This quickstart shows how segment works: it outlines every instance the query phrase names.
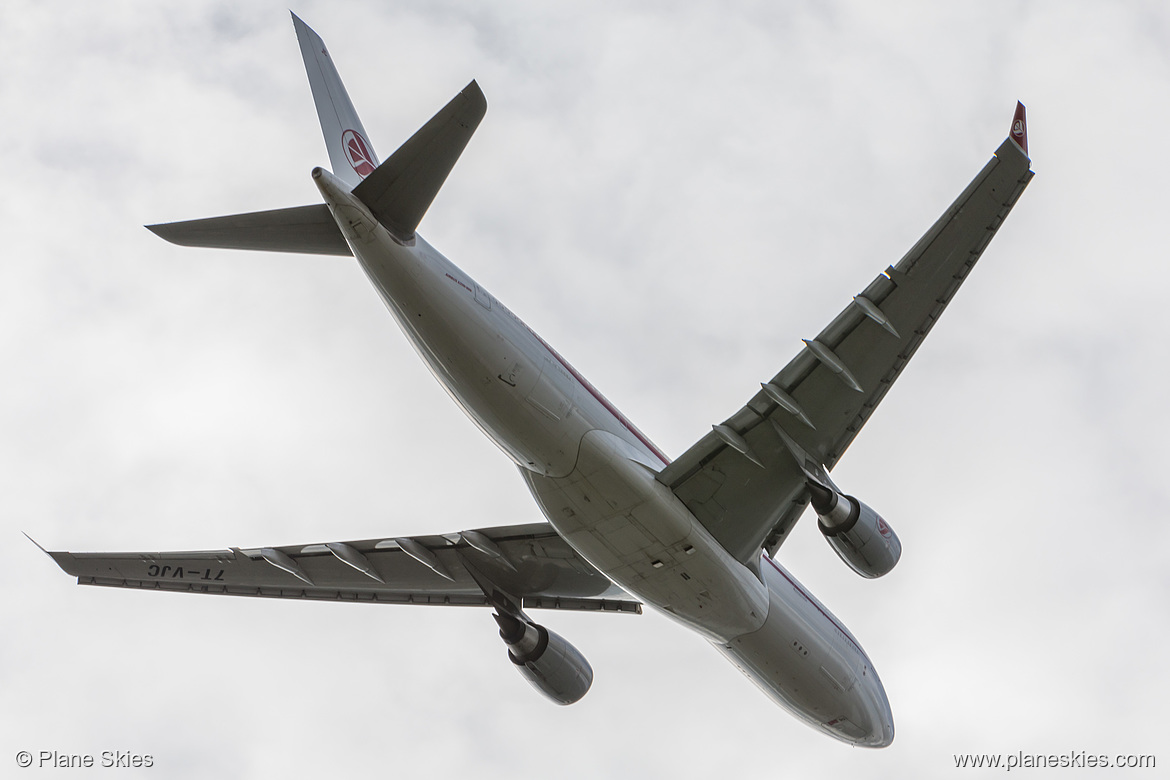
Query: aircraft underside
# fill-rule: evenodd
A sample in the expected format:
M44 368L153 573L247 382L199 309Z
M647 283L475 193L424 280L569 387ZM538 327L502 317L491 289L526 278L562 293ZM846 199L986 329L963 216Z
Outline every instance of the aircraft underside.
M773 557L810 503L825 541L849 568L866 578L883 576L895 567L903 550L896 534L878 513L834 484L829 473L887 392L977 261L1031 178L1023 105L1018 106L1009 136L968 187L904 258L878 275L780 371L762 383L747 402L677 458L670 460L559 354L486 290L422 239L415 230L487 110L484 96L474 81L383 163L378 160L320 37L293 16L333 170L312 170L324 204L149 227L170 242L194 246L353 255L409 341L456 404L517 466L547 522L464 530L436 536L402 536L304 545L186 552L48 553L82 584L193 593L362 602L488 607L517 672L554 702L572 704L588 692L594 670L574 646L529 616L536 609L639 613L646 603L704 637L777 703L821 732L852 745L883 748L895 735L890 705L877 672L856 638Z

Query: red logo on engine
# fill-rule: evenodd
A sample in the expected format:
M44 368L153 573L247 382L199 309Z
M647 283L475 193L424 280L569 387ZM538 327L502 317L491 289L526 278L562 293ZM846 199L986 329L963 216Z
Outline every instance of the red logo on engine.
M369 150L369 146L362 135L353 130L346 130L342 137L342 144L348 160L355 171L364 178L374 171L375 167L373 154Z
M884 537L889 538L891 531L889 527L884 520L880 517L878 517L878 524L877 522L879 533Z

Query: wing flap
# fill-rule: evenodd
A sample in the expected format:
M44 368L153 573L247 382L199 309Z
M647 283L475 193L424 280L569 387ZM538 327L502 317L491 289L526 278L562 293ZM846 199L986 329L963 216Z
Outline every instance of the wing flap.
M405 549L402 538L277 547L180 552L129 552L97 553L47 552L64 571L78 578L78 584L178 592L372 603L484 606L489 602L468 568L489 576L492 583L532 608L631 612L640 613L641 606L580 557L545 523L482 529L469 533L481 546L476 548L460 534L415 537L409 540L436 556L450 577L441 576ZM356 551L374 573L363 571L346 558ZM482 551L482 537L492 541L492 554Z
M183 246L348 256L353 255L327 206L322 204L264 211L146 226L151 231L168 242Z
M660 473L658 479L672 489L731 554L743 561L753 560L761 546L773 555L809 502L803 479L777 428L831 470L914 354L989 243L1033 175L1021 146L1009 138L956 200L897 264L878 276L769 382L784 404L763 389L722 424L744 438L762 468L714 434L706 435Z

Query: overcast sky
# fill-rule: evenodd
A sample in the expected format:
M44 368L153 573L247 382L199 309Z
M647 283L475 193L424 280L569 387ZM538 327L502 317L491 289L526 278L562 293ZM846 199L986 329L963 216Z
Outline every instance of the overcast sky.
M971 179L1006 135L1017 98L1027 104L1035 179L936 329L834 473L837 482L884 514L905 543L900 567L875 583L852 575L805 517L777 557L854 631L883 676L898 734L886 751L855 750L810 730L771 703L700 638L659 616L538 615L592 660L596 683L579 705L555 708L512 671L489 612L231 599L79 588L18 533L57 549L208 549L436 533L541 519L513 466L455 407L419 361L352 260L182 249L157 240L142 224L320 202L308 172L327 158L286 4L275 2L7 2L1 6L0 237L0 524L0 768L21 749L153 754L157 778L658 776L768 772L803 778L944 776L957 753L1158 753L1167 727L1170 574L1166 227L1170 110L1170 12L1164 2L800 3L645 3L298 2L293 9L323 36L383 159L473 77L488 95L489 112L419 231L543 335L672 457L740 406L884 267L897 261Z

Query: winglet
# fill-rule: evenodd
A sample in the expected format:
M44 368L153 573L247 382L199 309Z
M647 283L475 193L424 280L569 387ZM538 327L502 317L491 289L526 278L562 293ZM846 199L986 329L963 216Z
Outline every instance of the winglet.
M1025 106L1018 100L1009 136L1014 143L1028 156L1028 151L1027 128Z
M27 532L22 532L34 545L49 557L66 573L77 577L77 571L66 564L75 559L70 553L49 551L38 543Z
M27 538L44 553L52 557L51 553L38 543L26 532L21 531Z

